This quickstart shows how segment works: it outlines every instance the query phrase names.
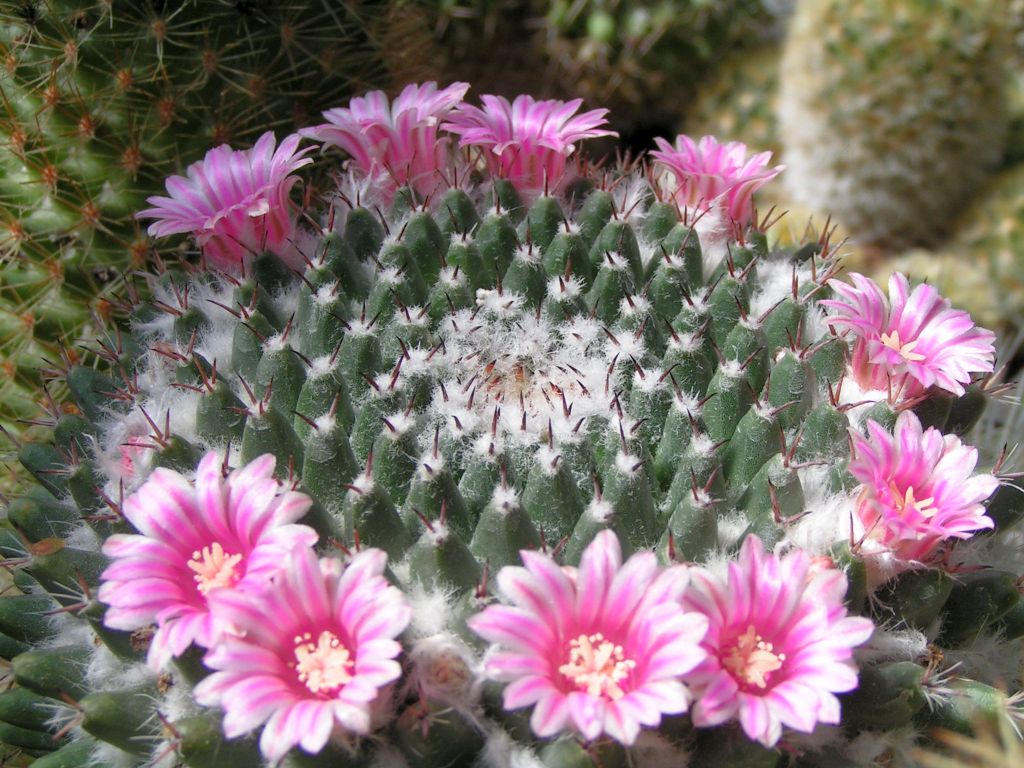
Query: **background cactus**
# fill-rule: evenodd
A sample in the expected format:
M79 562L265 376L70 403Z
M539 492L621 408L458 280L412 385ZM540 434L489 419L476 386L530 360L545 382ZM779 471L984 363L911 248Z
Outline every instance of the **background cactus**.
M934 726L964 730L979 711L1004 719L1018 706L994 689L1019 674L1022 494L1012 484L999 487L986 510L969 499L950 516L948 493L917 499L905 476L859 486L872 445L892 439L887 432L936 426L958 474L957 493L987 495L998 483L990 474L971 475L970 449L958 442L983 409L990 386L970 379L992 369L991 336L926 292L914 293L908 306L935 301L935 325L907 332L886 303L880 342L857 324L856 300L877 301L862 281L849 288L834 281L834 254L820 242L771 251L761 221L751 219L746 171L718 161L717 142L686 158L695 177L718 176L712 201L695 196L684 164L668 182L655 169L566 167L565 143L601 134L602 115L541 103L560 120L543 147L512 117L505 178L445 155L439 127L491 152L491 141L458 128L496 114L447 103L428 86L404 97L418 121L387 111L409 146L440 140L433 188L423 194L365 177L385 167L400 185L404 167L366 132L369 166L353 161L338 187L292 217L292 245L306 254L306 266L292 272L276 255L239 249L238 267L223 274L189 264L144 274L153 300L119 296L131 329L105 331L65 377L76 413L53 412L53 443L23 443L18 458L38 483L8 506L0 546L17 590L0 601L0 643L16 684L0 695L0 739L37 759L36 765L254 765L288 751L284 725L267 726L262 740L224 737L257 727L195 703L223 701L198 649L175 648L170 613L130 631L135 585L143 600L162 600L164 587L139 581L126 547L158 548L211 511L193 490L235 484L239 507L278 505L275 526L301 519L297 538L319 537L323 576L308 545L271 590L305 577L294 606L304 605L316 578L335 579L344 564L391 601L379 614L401 642L401 668L374 689L372 723L345 725L324 750L289 751L282 764L624 766L643 759L658 765L863 765L899 763ZM724 585L726 565L814 605L813 621L843 628L814 642L828 676L808 681L815 700L793 722L812 736L728 715L712 723L710 695L694 681L693 716L660 716L678 701L656 704L639 736L605 725L606 736L536 738L538 718L508 710L482 656L499 614L493 594L512 591L523 550L532 568L582 565L573 589L593 588L589 559L622 546L637 585L659 572L663 589L688 572L656 567L695 562L684 599L659 602L665 621L687 611L686 637L697 634L700 597ZM719 633L721 666L744 681L746 697L782 695L771 675L797 675L784 632L751 625ZM631 678L624 651L573 630L573 650L558 671L580 688L610 707ZM176 564L202 609L231 599L236 552L217 543ZM349 678L349 658L332 633L298 641L293 672L310 692L333 691ZM912 538L916 567L900 559L891 520L862 518L896 489L898 520L923 517L926 532L956 521L959 541ZM193 504L206 509L172 530L145 523ZM834 697L859 667L859 688L842 695L842 729L817 723L839 718ZM796 569L793 581L742 571L758 563ZM871 363L863 348L879 342L898 362ZM588 668L591 641L615 665ZM382 675L399 649L378 643ZM922 369L940 375L937 389L922 390ZM829 328L851 325L852 346ZM224 675L229 662L210 655L206 662ZM272 620L289 612L280 592ZM245 469L222 478L221 462ZM890 391L869 386L882 375Z
M799 200L834 213L859 240L891 248L930 244L939 239L972 191L1001 158L1006 129L1007 66L1012 54L1003 3L980 0L969 2L864 2L852 8L843 2L800 2L791 23L781 70L779 119L789 171L787 182Z
M0 114L0 252L3 262L0 283L0 351L6 370L0 396L0 424L17 431L13 419L34 416L30 392L38 386L41 360L56 361L60 345L83 336L120 273L144 264L151 245L131 217L167 174L180 170L214 143L249 140L269 128L290 128L357 90L386 81L390 73L406 76L396 61L385 62L369 22L388 3L336 3L305 0L237 3L218 0L181 0L169 3L36 0L5 3L0 20L1 92Z
M510 96L527 88L542 96L566 99L576 97L613 108L612 125L637 152L647 146L652 135L676 126L685 113L699 84L714 70L725 53L779 37L792 3L787 0L730 0L712 3L696 0L684 2L600 0L545 2L529 0L453 0L436 4L438 36L448 78L470 80L488 90ZM479 56L480 40L485 39L493 55Z

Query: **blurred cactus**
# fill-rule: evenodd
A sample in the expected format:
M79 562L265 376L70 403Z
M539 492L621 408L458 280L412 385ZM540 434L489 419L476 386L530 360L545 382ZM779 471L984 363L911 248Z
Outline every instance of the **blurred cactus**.
M1001 159L1006 131L1007 67L1012 53L1002 0L871 0L853 5L835 0L808 0L799 3L790 27L781 72L779 121L789 172L786 180L798 199L836 214L858 240L891 248L936 243L974 189Z
M699 88L696 100L686 114L686 131L692 135L710 134L728 136L742 141L756 151L770 150L778 157L782 151L777 124L778 85L781 50L775 45L734 53L717 65L713 77Z

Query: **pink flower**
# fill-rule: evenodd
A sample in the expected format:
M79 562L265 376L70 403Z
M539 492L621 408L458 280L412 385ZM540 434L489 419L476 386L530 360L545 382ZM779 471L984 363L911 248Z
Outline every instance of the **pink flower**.
M149 652L150 664L158 669L172 657L181 655L193 642L207 648L216 640L219 628L209 610L209 599L216 593L261 589L281 566L281 561L296 547L311 547L319 537L311 528L293 523L307 511L313 500L301 493L281 490L272 474L276 460L268 454L223 478L219 456L209 452L200 463L194 484L176 472L159 467L123 505L124 515L141 534L113 534L105 543L102 551L114 561L103 573L98 599L109 605L104 622L114 629L133 630L157 623Z
M137 213L135 217L157 219L148 229L149 234L158 237L182 233L193 235L210 265L217 269L236 273L258 253L272 251L294 269L304 265L304 258L293 243L295 223L290 211L289 192L300 178L290 174L313 161L303 156L310 148L298 150L299 135L289 135L275 151L276 140L272 132L266 132L249 150L233 150L228 144L209 150L203 160L192 164L186 169L186 177L172 176L165 183L170 197L153 196L147 200L153 207Z
M766 167L772 156L771 152L759 153L747 159L747 146L740 142L720 143L714 136L704 136L697 142L685 135L678 135L674 146L662 138L654 139L659 149L650 153L657 164L674 177L674 194L680 206L692 210L700 211L715 207L723 209L732 221L744 227L751 222L753 211L752 196L755 191L784 170L784 166Z
M908 280L903 274L895 273L889 278L889 300L874 282L860 274L852 273L853 286L838 280L830 280L829 285L839 298L820 302L836 311L827 319L831 325L848 328L854 339L851 367L853 375L861 386L867 389L884 389L891 385L894 396L907 400L921 395L929 388L934 386L961 396L973 373L991 372L994 367L994 334L990 331L976 327L967 312L952 309L948 300L941 297L933 286L921 283L910 292Z
M800 549L780 558L766 553L758 537L746 536L737 561L730 563L724 579L699 568L693 568L690 588L684 596L684 605L707 616L710 627L702 643L708 659L688 677L697 695L691 718L697 727L713 727L738 717L746 736L770 748L780 740L783 726L810 733L818 722L837 724L840 720L840 705L834 694L857 688L858 680L851 649L869 639L874 624L866 618L848 617L843 601L848 581L840 570L812 566L811 559Z
M915 414L904 410L897 419L894 435L872 420L867 422L868 438L851 429L853 456L847 469L863 486L857 505L857 514L868 538L878 542L902 560L920 560L930 554L942 540L949 538L968 538L975 532L993 527L993 521L985 515L983 503L999 485L998 478L988 474L972 475L978 459L976 448L964 445L955 435L944 435L935 428L923 429Z
M352 162L361 173L370 177L385 176L381 181L393 192L395 187L410 184L422 195L430 194L441 179L438 171L447 168L449 159L447 138L437 139L438 124L463 98L469 87L467 83L457 82L440 91L434 81L420 85L408 85L391 105L383 91L373 91L362 97L352 98L348 108L336 108L324 112L327 123L301 130L299 134L330 146L337 146L351 156Z
M371 708L382 688L398 678L402 669L396 659L402 648L394 638L408 625L412 613L402 594L382 577L387 558L382 550L372 549L360 551L344 569L337 559L319 559L309 550L297 550L271 590L256 594L222 590L211 596L213 614L236 630L236 635L227 636L206 655L205 664L216 671L194 689L199 704L224 708L223 731L228 738L235 738L265 723L259 744L265 757L275 762L297 745L310 754L320 752L336 730L363 735L371 729Z
M603 136L618 136L613 132L599 127L606 124L607 109L598 109L575 115L582 104L581 98L566 102L555 100L536 101L532 96L519 94L511 104L503 96L483 95L483 109L462 103L441 128L461 135L460 147L473 146L486 149L483 155L492 174L508 179L521 191L532 192L544 190L546 184L552 189L561 181L566 171L567 159L575 149L574 141Z
M513 710L534 705L530 726L539 737L549 737L572 727L590 741L604 733L626 745L634 743L642 726L658 727L662 715L685 712L690 695L679 678L704 659L698 644L706 629L706 620L698 614L684 612L679 600L688 580L684 566L660 569L652 552L637 553L622 565L620 546L613 532L604 531L586 548L579 568L560 568L548 555L535 552L520 552L525 567L504 567L498 575L499 590L513 605L493 605L468 620L469 628L494 645L486 661L486 675L509 684L504 691L504 707Z

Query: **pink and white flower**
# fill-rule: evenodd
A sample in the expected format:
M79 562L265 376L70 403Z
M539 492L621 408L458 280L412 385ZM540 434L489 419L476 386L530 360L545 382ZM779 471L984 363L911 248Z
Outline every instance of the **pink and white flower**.
M313 546L319 536L309 527L296 524L313 502L306 494L282 490L272 475L276 460L268 453L224 478L219 457L209 452L200 462L194 484L175 471L159 467L123 505L124 516L140 533L109 536L102 551L114 561L103 573L98 599L108 605L104 622L114 629L133 630L157 624L149 651L150 665L159 669L194 643L209 648L221 632L209 609L209 599L218 592L244 592L263 589L291 550Z
M203 160L188 166L185 177L173 176L165 181L169 197L156 196L146 199L153 207L137 213L135 217L157 219L148 228L149 234L158 237L191 232L211 267L236 274L257 254L270 250L293 268L302 268L305 259L294 243L296 227L289 200L290 191L300 178L293 173L313 160L304 156L311 148L298 149L300 138L297 134L289 135L275 150L276 140L273 132L266 132L250 150L234 150L226 144L208 151Z
M559 567L546 553L521 551L524 567L505 567L498 575L498 587L512 605L493 605L468 620L471 629L493 645L484 665L489 678L509 683L504 692L504 707L511 710L532 706L531 727L539 737L549 737L569 728L591 741L603 733L626 745L634 743L642 726L657 727L663 715L686 712L690 695L680 678L701 662L705 655L698 645L708 624L702 615L684 612L679 599L688 582L686 567L659 568L652 552L637 553L623 565L619 542L611 531L604 531L585 549L579 569Z
M851 373L862 388L881 390L891 387L894 397L905 400L917 397L933 386L961 396L973 374L993 372L995 357L993 332L975 326L968 312L951 309L949 300L941 297L933 286L921 283L911 291L906 275L894 273L888 281L888 299L874 282L858 273L851 273L852 285L832 279L828 283L838 298L819 302L835 311L828 319L830 325L848 329L853 338Z
M669 184L678 204L683 208L696 213L709 209L723 210L732 222L744 227L751 222L753 211L752 197L755 191L784 170L784 166L767 167L773 153L763 152L748 158L746 145L740 142L720 143L714 136L704 136L698 142L685 135L678 135L674 146L662 138L654 139L658 149L650 153L657 165L671 177Z
M841 707L835 695L858 687L857 671L852 659L852 649L869 639L875 625L868 619L848 616L843 603L848 581L840 570L812 566L811 557L798 549L781 558L766 553L757 536L746 536L737 560L730 563L723 578L698 567L691 570L691 585L683 597L684 606L707 616L710 625L702 645L707 654L705 662L687 677L697 696L690 716L697 727L712 727L737 718L748 737L770 748L780 740L783 726L811 733L818 722L839 724Z
M949 538L968 538L977 531L992 528L994 523L985 513L983 502L998 488L999 480L991 474L972 475L978 460L977 449L963 444L956 435L945 435L935 428L923 429L916 415L905 410L898 417L893 435L872 420L867 421L867 437L852 429L853 455L847 469L863 485L855 508L866 538L879 543L902 560L919 561L931 554L942 541Z
M492 174L509 180L520 191L534 193L549 188L554 189L565 176L568 158L573 154L576 141L604 136L618 136L615 132L602 128L606 123L607 109L595 109L576 115L583 102L581 98L566 102L555 100L536 100L530 95L518 95L511 104L504 96L482 95L483 108L462 103L441 128L460 135L460 147L481 147L483 157Z
M197 686L194 693L199 704L224 708L223 731L228 738L239 737L265 723L260 741L261 752L271 761L278 761L295 745L312 754L321 751L333 735L366 734L372 729L371 709L380 705L381 689L399 678L401 646L395 639L410 622L411 610L403 595L382 576L388 557L378 548L360 551L344 569L339 559L319 559L309 550L297 550L272 589L258 594L221 590L210 597L213 613L236 633L225 637L206 655L205 664L216 671Z
M393 192L397 186L411 185L421 195L430 194L442 179L440 173L449 166L448 138L438 138L438 125L463 98L469 87L467 83L458 82L439 90L435 81L420 85L410 84L391 104L383 91L373 91L361 97L353 98L347 108L334 108L323 113L326 123L301 130L299 134L329 146L337 146L350 156L353 164L363 176L377 178Z

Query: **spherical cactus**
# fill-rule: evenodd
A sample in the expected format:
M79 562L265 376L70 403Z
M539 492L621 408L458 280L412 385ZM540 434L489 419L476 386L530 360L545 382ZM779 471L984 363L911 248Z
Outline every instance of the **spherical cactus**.
M0 696L0 738L49 765L617 766L893 764L936 725L967 724L976 711L1012 716L1018 699L998 692L1020 660L1020 492L981 467L964 435L985 404L994 338L929 288L894 278L887 296L863 277L844 284L820 244L770 251L749 194L773 172L739 145L679 138L659 151L658 166L592 169L573 145L605 132L603 110L577 114L579 104L484 97L483 108L462 103L466 86L410 86L394 103L375 92L305 132L350 154L336 186L302 208L284 193L304 169L295 137L245 150L214 149L141 215L169 231L195 208L199 262L149 273L153 300L124 299L131 325L98 338L90 364L66 371L77 413L54 413L54 443L23 443L19 458L39 484L9 505L0 544L18 592L0 600L0 645L16 684Z
M786 182L803 202L834 212L859 240L892 248L935 243L976 186L1000 159L1006 130L1007 66L1011 53L1003 3L990 0L924 2L920 0L870 1L853 6L834 0L809 0L798 3L787 40L780 77L780 130L790 171Z

